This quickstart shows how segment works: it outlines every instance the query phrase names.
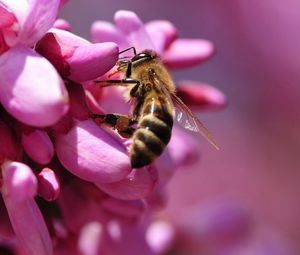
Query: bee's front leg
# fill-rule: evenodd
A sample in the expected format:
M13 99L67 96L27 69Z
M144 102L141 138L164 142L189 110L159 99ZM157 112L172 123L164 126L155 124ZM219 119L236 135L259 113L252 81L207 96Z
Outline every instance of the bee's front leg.
M137 123L136 122L133 118L133 117L127 115L113 114L102 114L104 115L98 114L91 114L91 117L101 123L106 124L113 128L117 130L117 131L122 137L126 138L130 138L133 134L135 130L136 129L131 126Z

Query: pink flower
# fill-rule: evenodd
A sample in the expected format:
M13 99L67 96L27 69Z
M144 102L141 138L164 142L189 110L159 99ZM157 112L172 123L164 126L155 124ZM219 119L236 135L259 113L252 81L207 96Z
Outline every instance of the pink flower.
M30 48L52 27L56 17L60 1L33 1L29 2L24 0L19 2L9 1L0 1L0 7L4 15L5 24L0 27L0 34L3 39L0 47L2 51L0 58L0 100L2 104L9 113L17 119L27 124L40 127L48 126L53 124L67 112L68 108L68 96L62 80L52 65L44 58Z
M204 40L178 39L175 27L167 21L155 21L144 25L134 13L126 11L117 12L115 17L116 27L109 23L99 22L93 25L92 32L98 43L92 43L70 32L70 25L65 21L59 20L55 21L58 9L65 1L23 1L16 3L0 0L0 12L4 18L0 23L0 101L5 109L0 109L0 134L1 192L10 222L3 232L0 231L0 240L4 235L13 243L17 242L23 254L75 254L79 252L83 254L161 254L173 244L174 232L171 225L153 225L152 212L163 204L166 185L177 169L187 167L199 160L198 145L192 138L181 130L174 127L172 138L164 154L151 165L138 169L132 169L128 152L130 140L122 138L114 131L104 127L91 118L91 113L117 112L128 112L129 107L121 99L123 95L119 88L112 88L116 92L112 95L92 82L100 77L106 77L119 58L119 47L123 48L134 45L138 51L147 48L155 49L160 55L167 66L171 68L182 68L202 63L214 52L211 43ZM225 103L225 97L215 89L199 85L193 94L187 85L177 91L185 96L185 101L198 109L207 108L212 109L221 108ZM154 238L159 231L161 240ZM11 235L11 226L16 236ZM186 46L190 50L184 53Z

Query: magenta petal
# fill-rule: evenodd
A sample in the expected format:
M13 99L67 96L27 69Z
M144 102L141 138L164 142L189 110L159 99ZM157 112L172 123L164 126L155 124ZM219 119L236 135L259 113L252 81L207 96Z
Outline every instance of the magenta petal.
M5 192L2 192L3 197L8 213L10 220L16 236L21 247L25 254L36 255L53 255L52 246L52 242L49 235L47 228L42 215L35 201L32 197L22 201L15 200L14 196L11 195ZM5 180L3 188L5 189Z
M199 110L216 110L223 109L227 104L227 99L225 95L221 91L214 87L209 85L197 82L189 81L183 81L178 83L177 94L188 106L194 109Z
M92 41L97 43L104 42L114 42L118 45L120 49L124 49L128 47L129 47L128 43L126 40L126 35L116 28L116 26L109 22L105 21L97 21L92 24L91 29L91 33Z
M168 67L173 68L184 68L194 66L203 62L213 55L214 50L213 45L210 41L199 39L177 39L172 43L168 49L164 52L162 57L164 62Z
M65 114L68 109L68 95L63 82L52 65L45 59L29 48L21 47L12 48L0 56L0 101L9 113L19 120L29 125L42 127L51 125L55 123Z
M117 26L124 34L126 34L127 39L130 46L134 46L136 48L137 52L139 52L146 49L155 49L155 47L151 39L147 33L145 29L144 25L137 15L134 12L122 10L117 12L116 13L114 18Z
M52 143L48 135L45 131L39 130L36 129L31 132L25 133L22 134L22 144L25 151L29 157L38 163L43 164L48 164L51 160L54 154L54 148Z
M152 166L146 167L138 169L134 169L126 178L120 181L111 183L102 183L104 184L96 183L99 188L108 194L116 198L126 200L142 199L150 195L154 188L158 180L157 170Z
M92 184L83 181L78 179L74 179L63 186L59 198L58 196L58 201L64 220L64 222L70 230L76 233L88 222L96 220L102 220L106 218L106 216L101 207L101 202L103 194L99 189Z
M126 201L118 199L111 197L109 197L105 199L104 198L101 204L104 210L108 211L111 215L112 212L115 215L122 217L134 218L138 217L142 215L146 209L146 207L145 203L141 200L132 200Z
M111 42L104 43L100 43L87 45L76 48L72 56L66 60L70 67L70 74L69 78L76 81L85 81L94 79L104 74L112 68L116 63L118 59L118 54L119 50L116 44Z
M7 161L2 164L2 170L3 180L5 183L4 191L7 195L12 197L16 201L23 201L30 197L33 197L37 192L37 180L31 169L27 165L17 162Z
M5 6L0 5L0 18L1 16L0 25L0 29L1 29L12 26L15 21L16 23L16 19L14 14L5 8L3 7Z
M78 121L74 127L65 135L58 135L56 141L56 151L60 161L64 166L67 169L82 179L96 183L102 183L119 181L128 175L131 170L130 161L125 148L120 142L101 128L96 125L94 121L89 120L85 121Z
M39 195L43 197L45 200L50 201L54 200L58 197L60 190L60 184L58 179L54 172L50 169L49 168L45 168L39 173L38 178L39 183L38 186L38 191Z
M21 28L18 35L18 43L24 45L31 46L35 44L53 25L55 21L57 15L58 9L60 2L60 0L33 0L29 2L29 9L25 16L23 22L20 24Z
M164 20L153 20L155 21L148 22L145 27L147 32L152 40L155 46L155 48L159 55L162 54L165 49L169 47L169 46L177 37L177 31L173 24L171 22Z

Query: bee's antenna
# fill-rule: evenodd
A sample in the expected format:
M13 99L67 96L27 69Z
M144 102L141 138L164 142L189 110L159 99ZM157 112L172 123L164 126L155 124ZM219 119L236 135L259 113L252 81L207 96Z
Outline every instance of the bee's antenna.
M119 51L119 55L127 51L132 50L133 50L134 55L138 54L136 52L136 50L134 46L132 47L130 47L120 52Z

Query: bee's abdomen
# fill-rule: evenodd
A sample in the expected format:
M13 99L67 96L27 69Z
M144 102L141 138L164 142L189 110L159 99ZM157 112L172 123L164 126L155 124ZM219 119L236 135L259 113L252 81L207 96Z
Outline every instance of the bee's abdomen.
M168 143L171 137L171 133L172 129L173 121L170 122L170 118L171 116L165 116L165 118L156 116L152 114L147 115L142 117L139 123L139 127L134 134L133 138L133 142L130 149L131 164L133 168L137 168L142 167L151 163L157 156L161 155L164 149Z

